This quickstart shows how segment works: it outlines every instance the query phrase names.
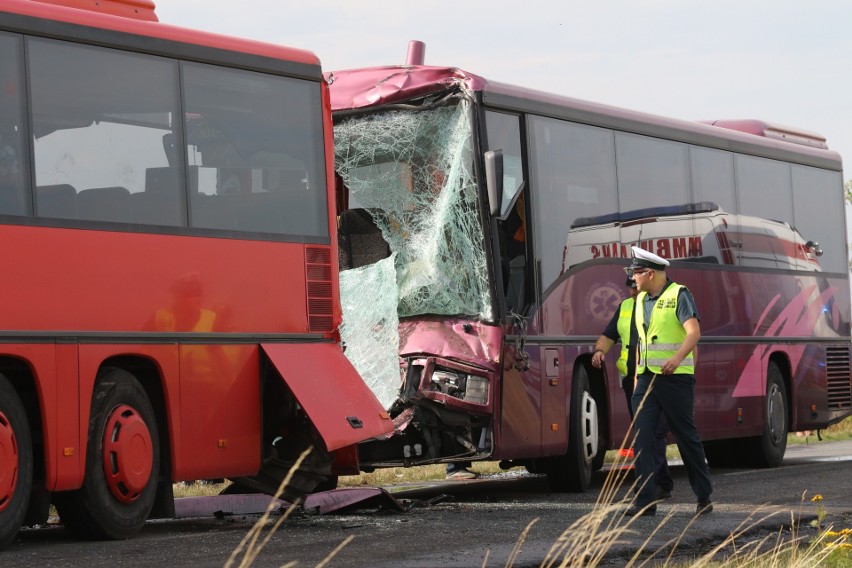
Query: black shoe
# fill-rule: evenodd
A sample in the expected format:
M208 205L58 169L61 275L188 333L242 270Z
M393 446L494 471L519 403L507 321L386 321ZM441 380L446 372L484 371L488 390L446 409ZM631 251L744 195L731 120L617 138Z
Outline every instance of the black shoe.
M642 507L638 505L634 504L629 507L625 513L625 515L630 517L639 516L655 516L657 509L656 505L651 505L646 507Z
M667 489L660 487L657 488L656 499L659 500L665 500L670 499L672 495L672 491L669 489Z
M708 498L708 499L698 501L696 509L696 514L701 515L707 514L713 512L713 505L712 501Z

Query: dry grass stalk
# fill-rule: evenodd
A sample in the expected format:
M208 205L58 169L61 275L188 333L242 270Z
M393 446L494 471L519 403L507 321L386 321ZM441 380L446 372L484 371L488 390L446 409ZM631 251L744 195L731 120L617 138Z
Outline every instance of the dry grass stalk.
M506 563L506 568L511 568L520 552L528 534L533 525L538 522L538 518L534 519L527 525L518 538L514 546Z
M253 526L243 538L240 543L232 552L223 568L231 568L241 551L245 551L239 564L238 568L247 568L252 565L265 546L280 527L300 504L300 499L291 504L266 534L262 541L258 542L271 515L275 511L277 506L276 502L281 496L304 460L313 451L313 447L309 447L299 456L282 481L262 516ZM322 568L355 537L349 536L318 564L316 568ZM295 566L297 562L293 561L286 564L281 568Z
M354 535L350 535L343 541L318 564L317 564L316 568L324 568L337 554L339 552L354 539Z
M540 567L545 568L575 566L597 567L613 547L625 543L624 536L637 534L632 525L639 517L626 517L626 505L630 505L635 497L630 499L618 497L627 482L628 469L624 465L626 461L620 452L607 476L593 510L570 525L551 547ZM819 565L831 552L814 541L801 553L800 546L804 540L795 533L795 517L791 525L794 529L793 537L786 540L780 530L771 549L765 550L770 536L740 548L736 546L752 530L777 513L772 511L755 520L750 514L724 541L702 556L689 562L691 567L735 567L752 566L756 568L781 567L805 568ZM658 553L668 550L663 566L679 565L673 558L682 540L699 516L695 514L680 533L653 552L648 551L649 543L674 516L674 511L670 511L655 527L625 564L626 567L645 567L659 560ZM632 482L626 494L635 496L636 482ZM631 445L625 437L620 448L632 447ZM732 547L734 554L723 554ZM644 405L644 398L638 409Z

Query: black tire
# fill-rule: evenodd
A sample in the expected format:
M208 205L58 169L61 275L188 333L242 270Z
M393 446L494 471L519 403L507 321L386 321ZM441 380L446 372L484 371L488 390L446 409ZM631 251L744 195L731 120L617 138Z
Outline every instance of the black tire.
M318 484L311 492L316 493L335 490L338 487L339 479L337 475L329 475L326 479Z
M309 420L297 420L286 437L278 438L272 447L265 449L260 471L255 476L232 479L234 483L253 490L271 495L292 503L302 500L330 477L334 458L330 452L326 451L319 435ZM289 484L282 489L280 485L290 472L301 454L308 446L313 449L302 462L298 470L293 471Z
M598 468L597 461L602 460L604 451L600 443L599 415L597 409L597 403L591 393L588 373L584 366L579 366L574 373L570 405L568 450L565 455L553 458L547 471L548 479L553 490L563 492L584 492L590 487L593 473Z
M761 436L747 440L752 467L772 468L780 466L785 455L790 423L786 388L782 372L775 362L770 362L767 371L766 397L764 403L764 409L763 432Z
M160 449L155 417L151 404L143 388L133 375L121 369L107 368L100 373L94 390L87 447L84 483L79 490L54 494L54 503L64 524L75 536L85 539L126 539L137 533L148 519L155 502L160 463Z
M31 435L27 418L23 405L15 390L4 376L0 374L0 550L6 547L15 537L21 526L28 509L33 479L33 461Z
M40 525L46 525L49 518L51 499L50 493L43 487L33 487L30 497L28 509L25 517L23 521L23 526L30 527Z

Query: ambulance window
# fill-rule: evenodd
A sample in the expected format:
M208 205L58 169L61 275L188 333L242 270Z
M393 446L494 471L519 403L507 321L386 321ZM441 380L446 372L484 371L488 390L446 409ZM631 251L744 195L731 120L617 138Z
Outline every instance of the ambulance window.
M685 144L625 133L616 133L616 152L620 207L621 212L651 207L682 205L690 202L690 196L687 147Z
M840 172L822 170L808 166L792 165L792 179L794 191L794 225L805 242L810 240L818 242L824 254L816 259L822 271L831 272L846 272L846 239L844 233L844 207L839 206L843 201L843 186Z
M563 253L569 229L578 218L593 217L615 213L618 209L617 203L613 133L609 130L540 117L529 117L531 149L530 177L532 181L537 250L537 255L541 262L541 290L545 289L554 281L561 271Z

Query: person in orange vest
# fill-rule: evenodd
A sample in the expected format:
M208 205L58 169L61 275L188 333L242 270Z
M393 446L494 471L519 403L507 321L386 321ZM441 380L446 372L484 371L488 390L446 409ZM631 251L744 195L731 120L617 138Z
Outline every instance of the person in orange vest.
M657 514L653 478L655 467L654 448L655 436L661 415L664 415L675 438L693 490L697 498L696 514L710 513L713 509L711 498L713 489L703 448L694 419L695 349L701 336L698 311L693 296L686 287L671 281L665 273L670 261L633 245L634 258L627 271L637 285L639 292L635 302L635 325L638 337L638 345L633 402L635 417L634 426L637 433L636 444L638 451L636 471L639 490L635 503L626 511L627 516Z
M626 284L630 292L630 296L623 300L595 344L591 362L595 368L601 368L605 356L617 341L621 343L621 351L616 363L629 412L632 420L634 416L632 401L634 387L636 364L636 348L638 341L638 333L635 326L635 299L638 294L638 289L632 278L628 277ZM666 455L668 425L664 414L661 415L655 438L655 474L656 496L658 500L670 498L674 487L674 482L669 470ZM633 449L631 447L626 453L633 458Z

